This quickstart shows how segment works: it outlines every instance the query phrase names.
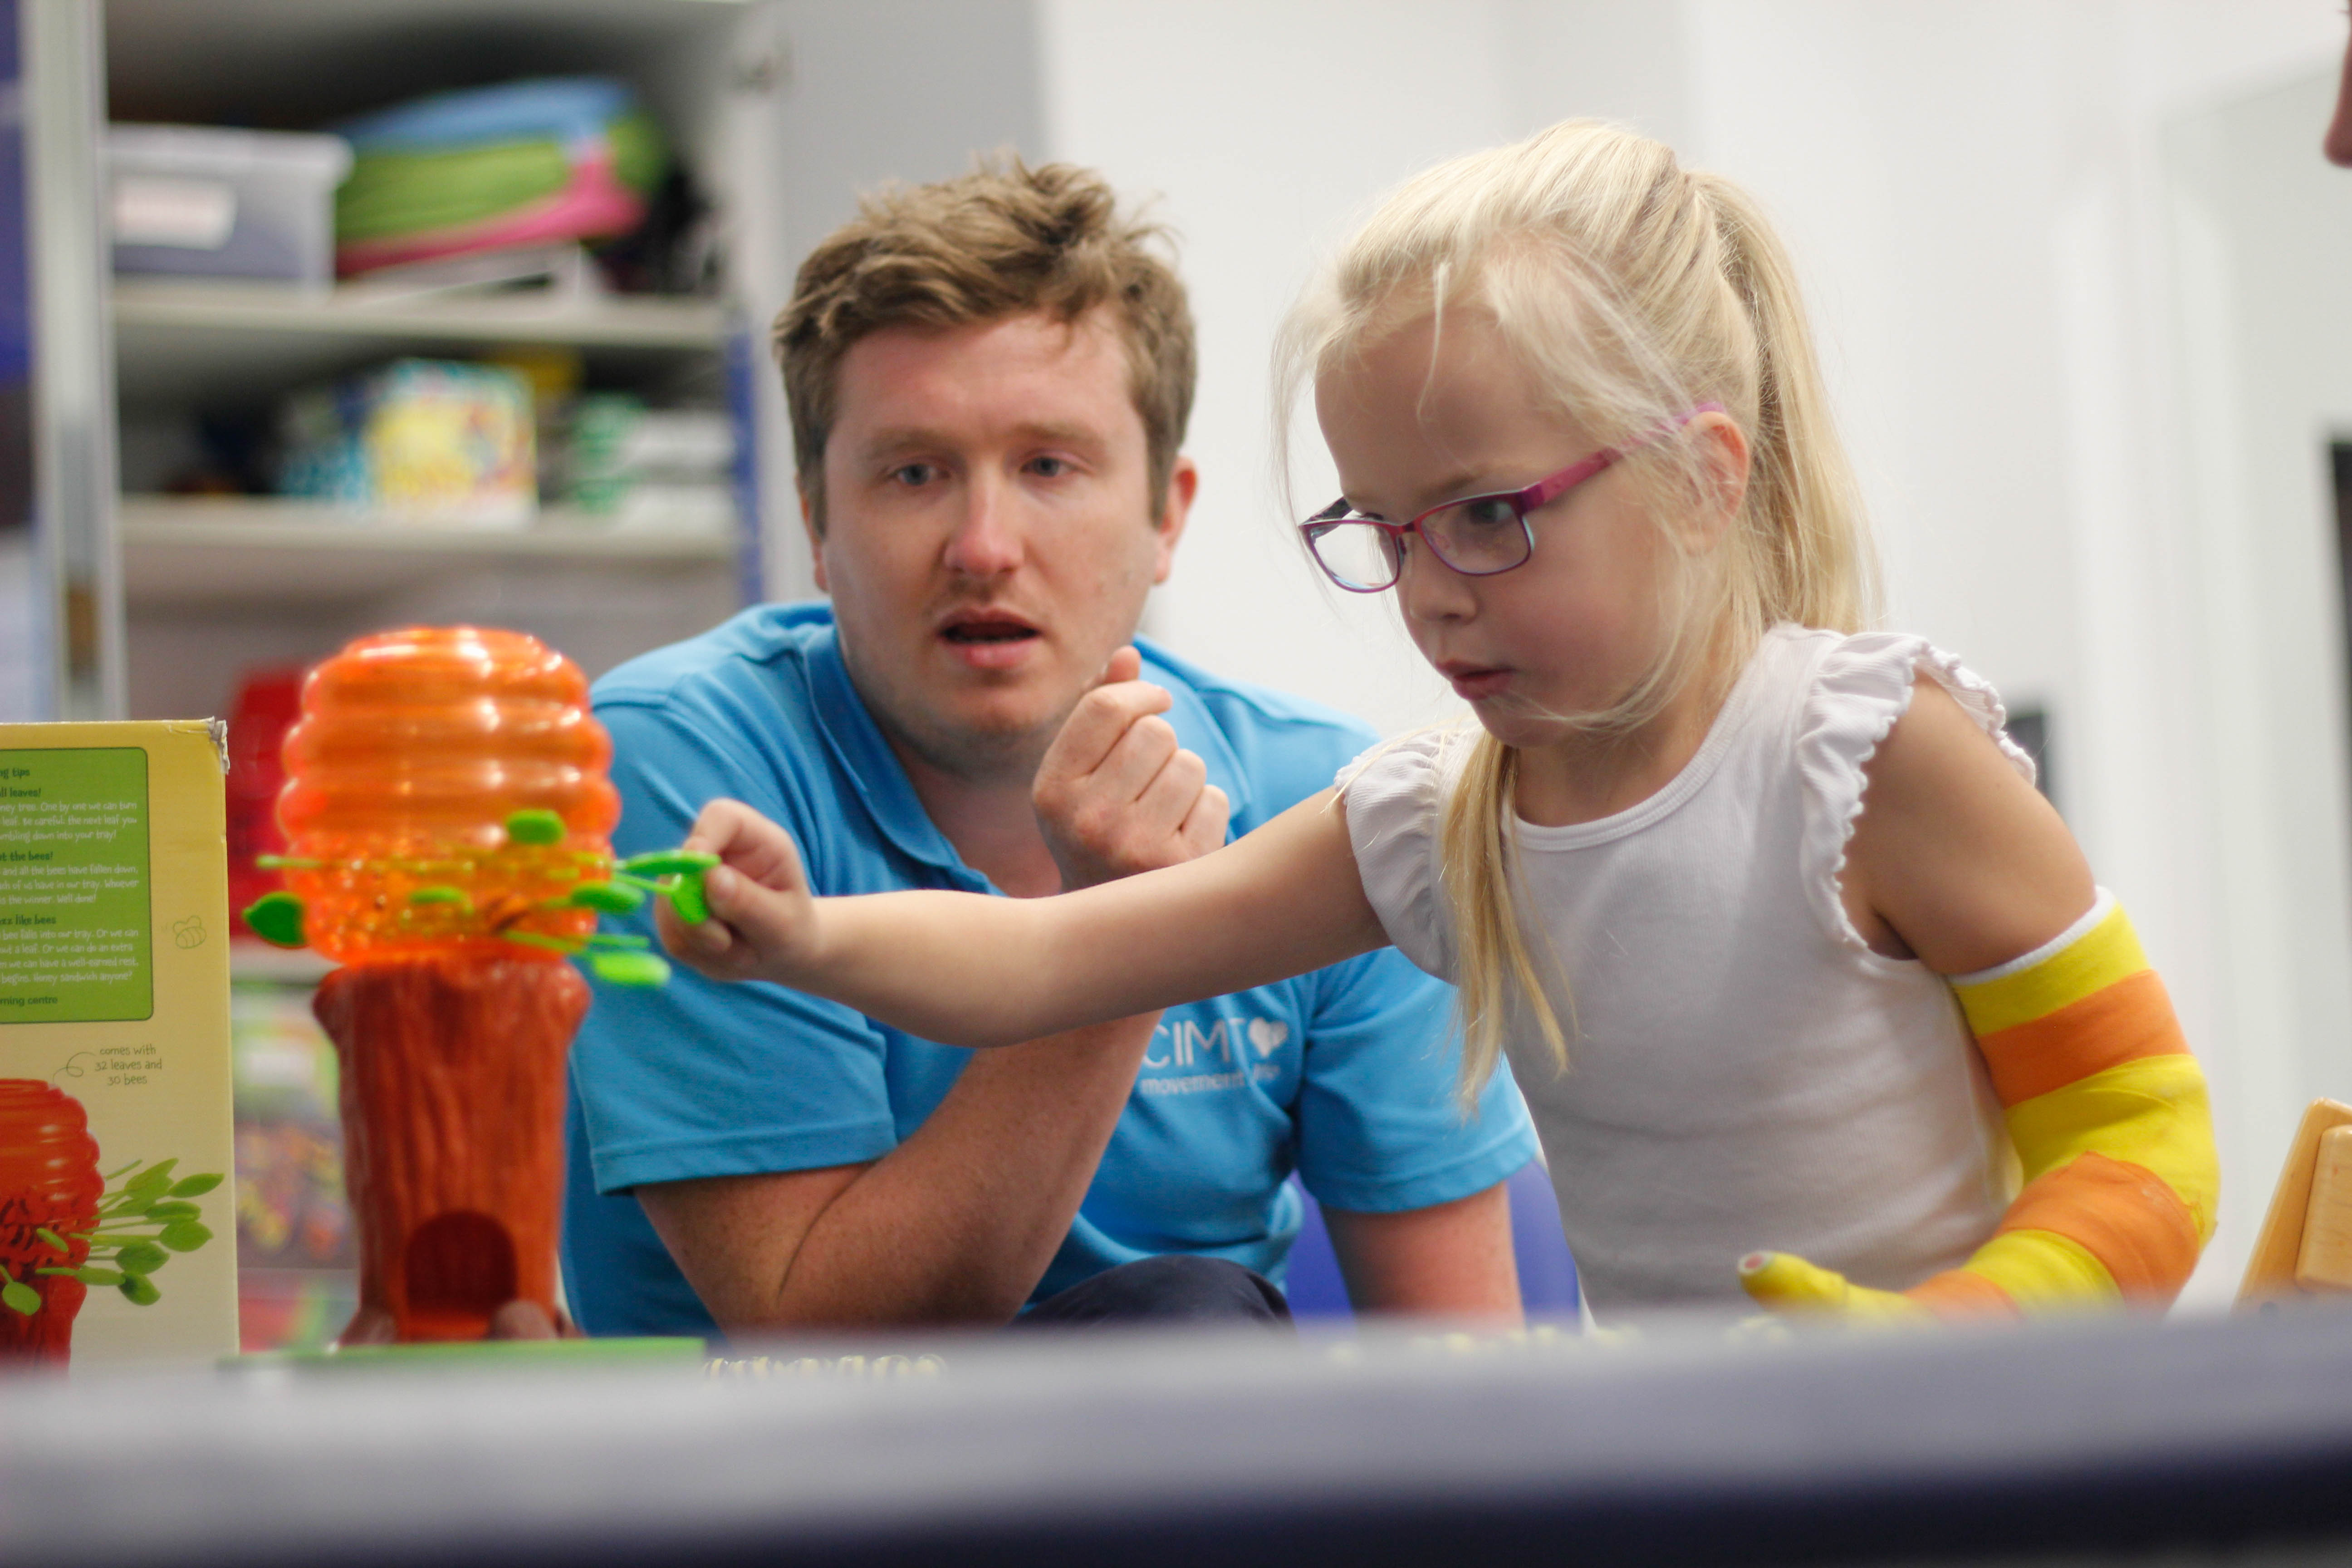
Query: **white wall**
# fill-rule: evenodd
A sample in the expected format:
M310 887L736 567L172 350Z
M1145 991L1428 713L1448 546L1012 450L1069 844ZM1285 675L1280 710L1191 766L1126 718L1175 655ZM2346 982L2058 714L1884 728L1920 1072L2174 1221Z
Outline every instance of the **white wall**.
M1622 119L1750 185L1777 215L1810 289L1832 384L1881 535L1895 622L1958 649L2014 698L2050 710L2061 803L2106 881L2126 897L2214 1078L2229 1184L2222 1230L2193 1297L2218 1302L2241 1266L2295 1108L2313 1092L2352 1092L2352 972L2337 700L2333 601L2313 589L2278 597L2280 561L2316 569L2309 463L2283 542L2252 565L2213 509L2249 506L2189 460L2200 384L2184 375L2166 128L2327 66L2344 40L2340 7L2315 0L1708 0L1465 3L1040 0L1048 150L1102 166L1181 227L1204 350L1192 448L1206 473L1197 527L1150 627L1213 667L1294 687L1397 728L1448 706L1375 605L1330 603L1289 546L1267 474L1265 353L1274 325L1315 258L1380 190L1427 163L1577 113ZM2286 678L2294 690L2283 710L2250 705L2248 682ZM2308 716L2327 767L2274 742ZM2251 635L2266 652L2232 662L2216 648ZM2323 183L2316 161L2315 116L2297 153ZM1330 488L1318 460L1305 495Z
M2317 478L2317 420L2352 420L2352 389L2281 368L2318 341L2284 300L2326 293L2352 231L2279 220L2279 204L2352 201L2352 177L2319 166L2317 89L2275 96L2327 70L2346 26L2335 0L1029 0L1025 25L937 48L907 0L883 12L837 0L793 0L770 8L796 46L781 156L799 160L784 224L793 252L842 210L845 182L944 173L981 142L1097 164L1177 228L1202 331L1202 379L1190 446L1204 474L1193 531L1147 627L1210 667L1324 698L1394 730L1451 709L1380 605L1327 594L1292 544L1271 471L1265 358L1276 323L1315 262L1383 189L1429 163L1578 113L1623 120L1748 184L1775 213L1810 289L1832 391L1881 534L1895 623L1927 633L2052 719L2061 805L2106 881L2126 898L2213 1077L2227 1177L2223 1226L2193 1297L2218 1302L2241 1267L2294 1112L2315 1092L2352 1093L2352 844L2347 844L2341 645ZM1297 475L1299 499L1319 505L1332 483L1309 428ZM2278 277L2242 263L2266 243L2305 258ZM2267 159L2284 172L2264 207L2240 172ZM1034 64L1003 64L1009 37Z

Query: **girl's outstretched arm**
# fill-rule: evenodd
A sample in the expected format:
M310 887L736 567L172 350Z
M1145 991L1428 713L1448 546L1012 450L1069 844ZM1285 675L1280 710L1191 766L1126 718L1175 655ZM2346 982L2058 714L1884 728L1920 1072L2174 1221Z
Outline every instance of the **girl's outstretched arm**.
M656 917L664 943L678 960L718 980L766 980L835 1000L923 1038L964 1047L998 1047L1273 982L1386 945L1388 940L1362 891L1339 804L1327 789L1228 847L1188 863L1056 897L1017 900L942 891L905 891L849 898L813 898L790 835L747 805L721 799L704 807L684 847L720 857L704 881L711 919L688 928L664 901Z
M1911 706L1870 763L1863 814L1849 847L1844 901L1858 931L1882 952L1914 954L1950 982L1985 1061L2027 1181L1992 1237L1964 1263L1900 1293L1865 1289L1790 1255L1756 1254L1739 1265L1750 1294L1771 1307L1888 1321L1961 1315L2013 1315L2126 1303L2161 1307L2180 1290L2213 1226L2218 1174L2203 1078L2122 909L2095 889L2088 867L2056 813L2015 773L1940 685L1919 679Z

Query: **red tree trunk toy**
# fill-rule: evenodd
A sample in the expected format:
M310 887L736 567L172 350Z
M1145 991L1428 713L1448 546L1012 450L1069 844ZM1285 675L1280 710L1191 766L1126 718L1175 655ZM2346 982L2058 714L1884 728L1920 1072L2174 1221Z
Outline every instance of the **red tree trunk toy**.
M73 1322L87 1296L87 1286L68 1273L42 1271L53 1268L77 1268L87 1262L105 1184L99 1167L100 1152L79 1100L37 1079L0 1079L0 1265L20 1287L29 1287L41 1300L36 1311L0 1310L0 1360L28 1360L62 1363L69 1357ZM44 1230L67 1241L70 1251L64 1257L38 1234Z
M565 1053L590 999L587 984L565 958L593 942L597 912L643 897L615 886L608 838L619 803L604 775L610 742L588 712L585 676L560 655L521 634L464 627L407 630L360 639L312 671L284 752L289 779L278 805L289 892L256 904L247 920L273 942L307 942L342 964L322 983L314 1007L340 1055L348 1185L361 1245L361 1307L389 1312L402 1342L483 1338L498 1308L522 1300L554 1312Z

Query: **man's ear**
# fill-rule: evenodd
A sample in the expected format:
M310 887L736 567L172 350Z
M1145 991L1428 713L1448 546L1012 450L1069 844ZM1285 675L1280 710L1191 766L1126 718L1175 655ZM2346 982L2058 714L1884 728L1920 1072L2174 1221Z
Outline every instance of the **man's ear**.
M1183 533L1198 488L1198 468L1189 457L1179 455L1172 466L1156 531L1158 536L1152 581L1155 585L1165 583L1171 572L1174 550Z
M829 593L823 533L816 521L815 495L805 482L795 485L804 532L809 540L814 584L822 591Z

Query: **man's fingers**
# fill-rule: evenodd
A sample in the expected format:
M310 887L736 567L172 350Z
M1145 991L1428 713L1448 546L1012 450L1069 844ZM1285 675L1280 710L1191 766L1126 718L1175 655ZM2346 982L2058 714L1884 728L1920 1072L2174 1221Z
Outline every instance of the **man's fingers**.
M1166 710L1173 701L1167 689L1145 682L1131 680L1097 688L1084 695L1052 742L1039 770L1038 780L1041 790L1058 781L1077 780L1094 773L1139 719Z
M1196 855L1208 852L1223 846L1226 839L1230 811L1229 798L1219 786L1206 784L1196 795L1191 810L1179 829L1179 836Z
M1181 749L1174 729L1157 715L1146 715L1133 722L1081 784L1089 798L1120 806L1144 798Z
M396 1322L392 1313L381 1308L361 1307L335 1342L339 1346L391 1344L397 1342L398 1332Z
M1206 782L1206 764L1195 752L1173 748L1171 733L1171 749L1134 802L1134 813L1148 833L1177 833L1198 800Z
M1122 683L1137 679L1140 672L1140 652L1131 645L1115 650L1097 683L1097 687Z

